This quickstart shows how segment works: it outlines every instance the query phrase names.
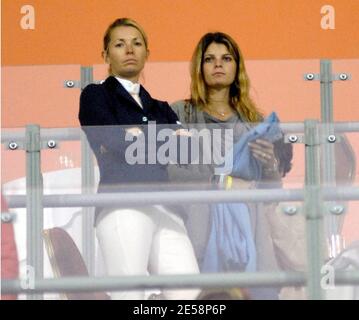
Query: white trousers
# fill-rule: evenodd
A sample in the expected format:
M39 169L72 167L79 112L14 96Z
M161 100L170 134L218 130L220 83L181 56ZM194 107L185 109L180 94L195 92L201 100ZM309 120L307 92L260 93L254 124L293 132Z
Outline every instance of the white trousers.
M152 206L144 208L138 208L109 210L102 212L96 231L103 256L108 276L116 276L156 274L197 274L199 270L192 245L189 239L182 219L161 206ZM195 299L199 293L199 289L169 289L162 292L166 299L176 299L180 300ZM145 291L122 291L112 293L112 299L143 300L145 296Z

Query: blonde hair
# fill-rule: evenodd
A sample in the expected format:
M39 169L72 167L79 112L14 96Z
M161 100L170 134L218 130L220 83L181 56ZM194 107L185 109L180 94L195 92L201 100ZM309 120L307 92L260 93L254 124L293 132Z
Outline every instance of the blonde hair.
M104 35L103 42L103 52L107 52L108 51L108 47L111 40L111 34L114 29L118 27L124 26L136 28L140 33L143 39L145 46L146 50L148 50L148 39L146 34L144 30L135 20L128 18L119 18L109 25ZM108 74L112 74L110 66L108 71L110 73Z
M245 68L243 56L237 44L229 35L219 32L214 33L207 33L201 38L194 51L191 62L191 96L190 100L193 105L199 107L201 110L208 102L208 89L204 80L203 67L204 55L209 45L212 43L224 44L235 59L237 67L235 79L230 88L230 105L237 110L243 121L252 122L258 122L262 120L263 116L249 96L250 85L250 81Z

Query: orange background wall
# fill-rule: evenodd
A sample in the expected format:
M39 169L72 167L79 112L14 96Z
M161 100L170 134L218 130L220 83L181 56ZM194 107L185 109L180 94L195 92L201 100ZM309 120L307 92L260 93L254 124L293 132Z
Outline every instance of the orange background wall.
M238 42L248 63L247 67L252 81L254 97L263 111L268 112L275 108L283 121L301 121L307 117L319 117L319 83L305 83L302 78L303 73L312 71L319 72L319 59L326 58L337 60L338 72L346 71L352 73L353 81L336 85L335 96L340 106L335 106L336 120L359 119L359 113L356 109L352 110L353 101L357 101L359 91L357 77L359 70L358 60L359 38L359 0L147 0L2 0L2 126L7 127L23 126L30 122L50 127L78 126L77 117L79 90L63 89L62 80L79 79L79 65L103 64L100 56L103 33L110 22L119 17L127 16L136 19L144 28L149 35L151 55L142 80L155 98L172 101L188 96L188 62L195 45L204 32L220 30L230 33ZM33 5L35 12L35 30L22 30L20 23L23 14L19 11L23 5ZM329 4L335 8L335 30L325 30L321 28L321 7ZM96 78L103 79L107 73L99 72ZM100 66L96 69L106 70Z
M146 30L150 39L151 61L188 61L195 44L206 31L220 30L230 33L239 43L247 59L329 58L358 58L359 38L359 0L178 0L2 0L3 65L29 64L89 64L100 63L101 40L105 29L115 18L126 16L136 19ZM35 30L23 30L20 26L21 13L20 8L27 3L35 8ZM325 5L332 5L335 9L335 30L323 30L320 25L321 17L320 8Z

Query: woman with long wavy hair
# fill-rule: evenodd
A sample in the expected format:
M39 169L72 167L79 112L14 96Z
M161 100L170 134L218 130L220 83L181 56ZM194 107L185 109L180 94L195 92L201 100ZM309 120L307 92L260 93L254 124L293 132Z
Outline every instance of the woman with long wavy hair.
M191 75L190 98L176 102L170 105L185 128L217 128L233 130L234 142L239 140L242 136L265 118L250 97L250 81L246 71L243 56L236 42L227 34L220 32L206 34L201 38L194 51L191 63ZM248 144L250 152L262 167L262 175L260 183L264 181L280 182L282 177L290 170L292 154L291 146L283 143L283 140L273 143L265 139L258 139ZM258 255L257 260L257 270L267 271L277 269L274 250L271 241L265 215L258 211L261 204L248 204L250 208L251 221ZM187 207L188 218L187 223L187 228L195 249L197 258L201 266L206 250L210 229L210 210L209 205L200 205L194 204ZM211 164L207 165L192 165L186 168L173 166L169 169L171 179L175 181L203 183L213 179L215 166ZM232 187L250 188L254 185L253 181L247 181L230 177ZM276 292L270 291L263 291L256 296L262 298L277 298ZM224 138L220 138L222 146L218 149L223 150ZM211 150L215 154L215 145Z

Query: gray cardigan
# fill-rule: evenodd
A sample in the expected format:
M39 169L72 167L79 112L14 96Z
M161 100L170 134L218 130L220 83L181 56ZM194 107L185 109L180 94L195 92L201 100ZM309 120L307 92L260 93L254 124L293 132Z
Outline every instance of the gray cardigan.
M190 182L188 181L196 182L209 183L211 178L213 174L213 165L205 165L190 165L186 167L181 167L174 165L168 165L168 171L170 180L178 182ZM199 130L206 127L204 116L202 112L190 104L186 105L185 101L181 100L174 103L170 105L173 110L177 115L182 125L185 129L189 129L194 128Z

